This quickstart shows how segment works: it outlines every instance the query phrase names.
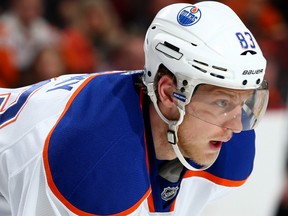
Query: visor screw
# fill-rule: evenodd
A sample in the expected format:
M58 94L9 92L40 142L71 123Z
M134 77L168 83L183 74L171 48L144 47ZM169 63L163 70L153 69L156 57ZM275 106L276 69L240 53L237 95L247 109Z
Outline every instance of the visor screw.
M247 80L245 80L241 83L244 85L248 84L247 83Z
M152 74L151 71L147 71L149 72L147 73L150 78Z
M183 80L182 84L184 85L182 86L187 86L188 85L188 81L187 80Z
M258 79L257 78L256 84L260 84L260 81L262 80Z
M185 88L183 86L180 90L182 93L185 92Z

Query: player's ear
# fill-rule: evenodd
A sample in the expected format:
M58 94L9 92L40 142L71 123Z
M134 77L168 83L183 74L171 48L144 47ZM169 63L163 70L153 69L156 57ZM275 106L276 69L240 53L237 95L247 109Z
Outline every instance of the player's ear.
M157 89L158 91L158 100L164 105L168 108L174 107L175 105L172 95L173 92L175 91L176 87L172 78L167 75L165 75L161 77L158 83Z

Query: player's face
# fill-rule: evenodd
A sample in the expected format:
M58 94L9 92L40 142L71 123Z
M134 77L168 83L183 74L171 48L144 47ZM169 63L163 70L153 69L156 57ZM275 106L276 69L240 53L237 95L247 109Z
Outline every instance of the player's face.
M232 135L232 131L227 129L222 128L203 121L190 115L186 115L183 122L180 126L178 132L178 144L181 151L184 156L192 160L200 165L207 166L213 163L216 159L222 146L222 143L231 139Z
M244 101L249 97L250 97L253 91L230 90L209 85L201 85L195 93L186 109L186 114L182 123L179 127L178 136L179 139L178 144L184 156L201 165L208 166L216 160L223 143L231 139L233 132L239 132L242 130L241 113L241 108Z

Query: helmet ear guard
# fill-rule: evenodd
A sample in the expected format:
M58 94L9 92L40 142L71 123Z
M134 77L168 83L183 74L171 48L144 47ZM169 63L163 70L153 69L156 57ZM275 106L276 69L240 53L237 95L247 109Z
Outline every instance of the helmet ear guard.
M178 147L177 142L178 142L177 131L179 126L182 122L186 113L185 108L190 102L196 87L202 84L217 86L229 89L242 90L249 90L253 89L257 92L267 92L255 95L263 97L259 100L251 100L253 104L246 103L247 107L242 107L246 114L246 122L250 129L257 125L262 116L265 112L268 100L268 90L260 87L265 83L264 78L266 65L266 61L254 37L234 12L228 7L222 3L211 1L205 1L194 5L181 3L168 6L163 9L157 14L147 32L144 44L145 62L145 73L143 78L143 82L147 87L149 95L157 112L164 122L168 124L169 128L167 135L167 139L172 145L177 156L183 165L188 169L195 170L199 170L199 167L195 167L190 165L183 156ZM159 67L162 64L175 75L177 82L177 89L172 96L176 99L180 117L178 121L170 121L163 116L157 104L157 99L154 88L154 79ZM255 107L263 110L259 114ZM209 166L200 169L207 169ZM259 104L260 102L261 106L254 106Z

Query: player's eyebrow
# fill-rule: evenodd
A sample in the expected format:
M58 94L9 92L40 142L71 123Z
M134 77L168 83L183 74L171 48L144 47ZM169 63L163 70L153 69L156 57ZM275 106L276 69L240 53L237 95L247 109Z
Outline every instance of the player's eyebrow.
M239 98L243 100L243 99L247 98L253 94L254 90L241 90L231 89L227 89L220 87L214 86L210 86L206 85L208 86L203 88L205 88L205 91L209 92L211 94L217 95L221 95L226 96L232 99L233 100L239 99Z

